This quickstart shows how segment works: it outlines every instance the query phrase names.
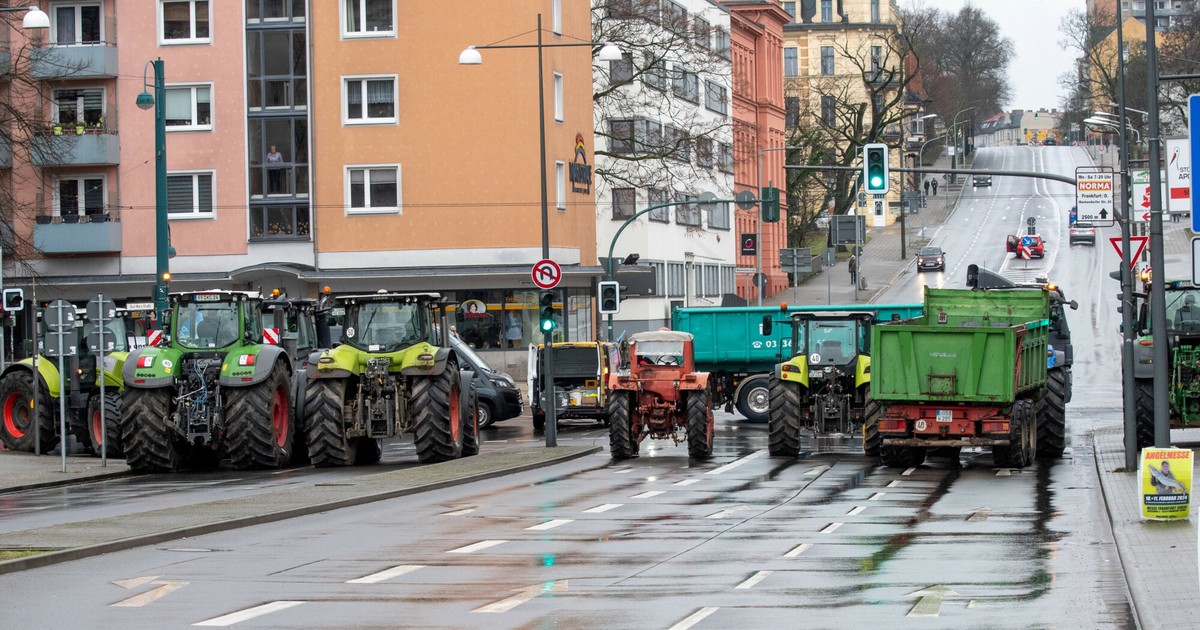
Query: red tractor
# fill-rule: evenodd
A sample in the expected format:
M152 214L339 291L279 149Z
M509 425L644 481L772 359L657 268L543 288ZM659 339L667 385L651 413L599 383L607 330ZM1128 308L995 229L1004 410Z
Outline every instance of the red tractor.
M714 426L708 389L708 373L694 371L693 336L689 333L673 331L654 331L633 334L630 338L628 351L629 367L609 375L606 411L609 423L611 456L615 459L629 459L638 455L640 443L644 438L664 439L669 437L677 443L687 439L690 458L705 459L711 457Z

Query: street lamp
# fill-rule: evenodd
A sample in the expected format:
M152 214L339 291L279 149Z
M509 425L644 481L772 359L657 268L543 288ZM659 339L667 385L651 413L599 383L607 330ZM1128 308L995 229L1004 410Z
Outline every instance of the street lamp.
M973 105L957 112L953 118L952 130L952 134L954 149L951 155L952 159L951 169L955 170L957 165L958 143L957 126L958 116L968 111L976 109L979 105ZM950 175L950 182L955 182L957 178L956 174L952 172Z
M27 7L0 7L0 12L10 12L27 11L22 22L22 28L27 30L42 29L49 29L50 25L50 21L48 15L36 6L31 6Z
M901 239L901 260L907 260L906 208L904 203L905 183L908 174L901 172L900 177L900 194L901 192L900 209ZM907 167L907 142L902 140L900 154L902 167ZM923 121L937 117L939 115L931 113L918 117L916 120ZM906 126L902 126L902 138L905 127Z
M167 304L168 284L170 278L169 265L169 240L167 198L165 129L165 85L163 59L159 59L147 62L144 68L144 89L152 87L146 80L146 70L153 67L155 77L152 94L146 91L140 92L136 98L136 104L139 109L146 110L153 108L155 112L155 167L156 201L155 223L156 227L156 250L155 311L159 328L165 330L167 314Z
M538 63L538 121L540 160L540 181L541 247L542 259L549 259L548 199L546 151L543 49L563 47L596 47L596 42L543 43L542 14L538 12L537 17L537 44L497 44L477 46L469 46L460 53L458 63L462 65L482 65L482 58L478 50L493 49L521 49L536 48ZM544 358L543 383L542 391L546 399L546 447L557 446L556 435L557 423L552 376L552 330L543 330ZM598 54L598 59L602 61L618 61L623 59L623 53L618 47L610 43L604 43Z

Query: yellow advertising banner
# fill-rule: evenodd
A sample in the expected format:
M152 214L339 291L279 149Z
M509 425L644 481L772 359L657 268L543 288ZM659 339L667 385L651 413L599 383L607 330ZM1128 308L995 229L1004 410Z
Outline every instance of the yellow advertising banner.
M1190 493L1193 469L1193 451L1189 449L1165 448L1146 448L1141 451L1141 462L1139 468L1140 487L1142 498L1142 519L1169 520L1188 519L1190 514Z

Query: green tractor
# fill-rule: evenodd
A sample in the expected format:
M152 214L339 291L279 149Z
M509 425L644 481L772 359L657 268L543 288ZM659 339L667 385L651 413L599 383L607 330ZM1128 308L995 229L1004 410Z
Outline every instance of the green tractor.
M60 433L60 396L66 395L67 429L90 453L100 456L102 443L109 457L119 457L123 451L120 431L123 383L121 373L131 346L126 317L116 317L103 323L113 333L114 349L106 353L103 361L83 342L97 325L76 316L74 328L67 333L67 345L74 345L79 352L64 359L65 381L59 372L57 359L39 355L36 364L31 357L8 366L0 375L0 440L8 450L33 452L35 448L35 426L40 433L40 453L48 452L62 441ZM46 337L52 333L39 313L39 347L44 347ZM105 394L100 393L100 379L104 380Z
M1200 426L1200 288L1185 280L1167 281L1164 286L1167 328L1166 341L1170 358L1169 409L1171 427ZM1153 357L1154 343L1162 341L1164 337L1153 334L1148 293L1135 293L1135 328L1138 340L1133 344L1137 448L1154 446L1153 373Z
M459 373L464 364L442 336L447 334L446 305L436 293L381 293L338 297L333 312L341 318L341 342L309 359L304 409L310 461L316 466L345 466L377 463L382 455L382 440L412 431L418 458L420 462L439 462L477 454L479 446L472 373ZM438 325L432 321L440 313Z
M264 342L260 299L256 293L215 290L171 294L167 345L151 345L131 352L124 365L125 405L122 437L128 466L140 472L173 472L186 466L213 467L225 456L236 469L280 468L291 462L295 429L292 398L293 363L283 347Z

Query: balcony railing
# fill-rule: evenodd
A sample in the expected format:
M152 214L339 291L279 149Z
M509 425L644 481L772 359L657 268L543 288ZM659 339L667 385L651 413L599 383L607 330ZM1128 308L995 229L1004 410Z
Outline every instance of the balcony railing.
M31 153L33 163L40 167L84 166L119 165L119 138L115 129L96 126L51 123L42 133L32 138Z
M34 78L44 80L61 80L111 78L118 76L118 57L115 43L98 42L93 44L37 47L30 50L30 73Z
M121 225L118 208L113 206L106 207L81 214L70 213L63 215L44 212L36 217L33 233L35 249L45 254L99 254L120 253L122 248Z

